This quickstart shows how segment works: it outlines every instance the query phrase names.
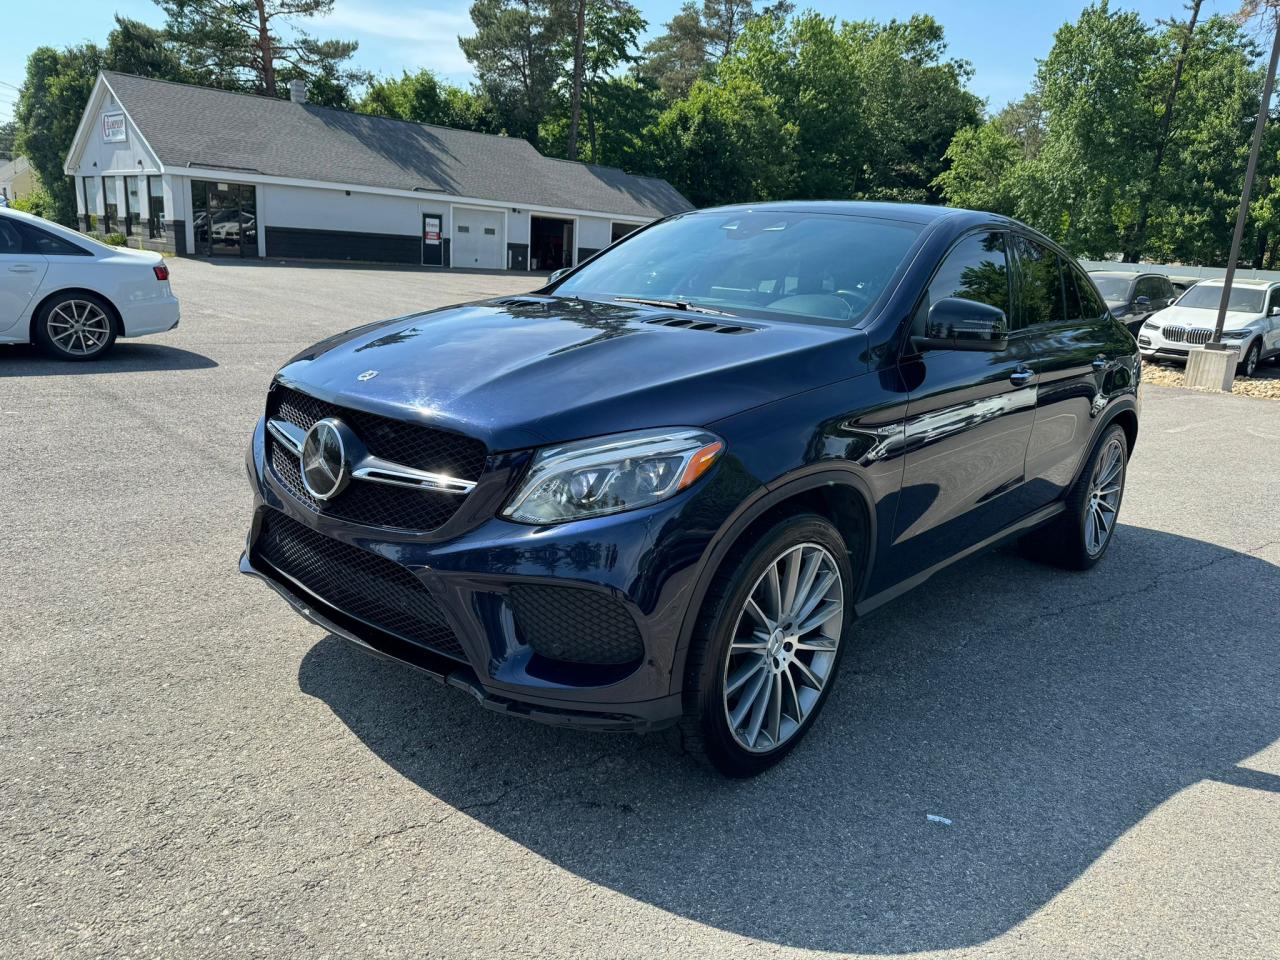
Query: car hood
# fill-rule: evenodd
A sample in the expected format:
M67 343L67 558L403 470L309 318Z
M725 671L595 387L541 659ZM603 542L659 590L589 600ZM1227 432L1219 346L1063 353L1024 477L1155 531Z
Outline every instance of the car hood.
M1188 327L1213 328L1216 323L1216 310L1212 309L1181 307L1175 305L1161 310L1151 317L1150 321L1158 325L1180 325ZM1247 312L1229 311L1225 315L1224 330L1242 329L1259 320L1259 315Z
M282 382L335 403L460 431L484 440L491 450L515 449L633 429L675 425L703 426L752 407L866 372L865 335L855 330L792 322L743 320L617 304L530 295L469 304L372 324L321 342L290 361L277 375ZM744 332L727 333L691 328L706 323L746 328ZM652 322L662 318L683 326L668 326Z

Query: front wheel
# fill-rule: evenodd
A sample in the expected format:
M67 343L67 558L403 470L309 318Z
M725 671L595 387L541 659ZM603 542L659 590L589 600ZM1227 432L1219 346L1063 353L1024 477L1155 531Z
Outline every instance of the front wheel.
M53 300L41 307L37 315L34 332L37 343L45 352L59 359L75 361L85 361L99 358L111 348L118 334L110 308L99 298L89 293L72 293Z
M1259 341L1255 339L1251 344L1238 366L1238 374L1243 377L1248 378L1252 378L1259 364L1261 355L1261 345Z
M686 679L686 714L682 724L686 748L705 757L717 770L729 777L748 777L764 771L781 760L808 731L829 694L852 621L854 581L846 545L836 528L821 516L806 514L781 521L738 557L727 562L707 598L692 649Z

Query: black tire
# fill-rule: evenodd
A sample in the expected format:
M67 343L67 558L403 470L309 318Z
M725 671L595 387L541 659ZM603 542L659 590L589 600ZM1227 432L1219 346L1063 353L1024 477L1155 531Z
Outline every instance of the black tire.
M1023 537L1020 542L1023 552L1033 559L1066 569L1081 571L1090 569L1102 559L1113 540L1123 499L1129 453L1127 436L1121 426L1113 424L1104 431L1065 501L1065 511L1053 522ZM1103 458L1113 447L1114 442L1119 444L1120 462L1118 481L1119 488L1114 503L1114 518L1099 548L1089 543L1089 522L1093 499L1093 487Z
M745 548L727 557L706 597L687 660L684 689L685 714L680 727L682 745L687 752L701 757L726 777L741 778L757 775L781 761L809 731L835 683L840 661L849 642L853 618L855 581L845 542L834 526L820 515L805 513L783 519ZM729 709L725 691L730 646L749 597L771 566L791 551L801 548L800 559L813 544L823 548L839 573L843 610L839 627L826 627L837 632L838 639L818 696L797 725L793 717L801 713L800 698L792 694L792 730L779 745L755 752L741 745L730 728ZM780 711L786 712L787 693L779 692ZM800 687L807 698L814 687ZM804 655L792 649L793 660ZM783 679L778 679L778 690L784 691Z
M79 362L101 359L112 347L118 334L118 326L113 309L105 300L91 293L75 291L57 296L42 305L37 313L33 327L35 343L47 354L61 360ZM69 323L82 321L85 325L83 333L68 337Z
M1260 361L1261 351L1261 342L1255 338L1251 343L1237 369L1238 376L1250 378L1255 374Z

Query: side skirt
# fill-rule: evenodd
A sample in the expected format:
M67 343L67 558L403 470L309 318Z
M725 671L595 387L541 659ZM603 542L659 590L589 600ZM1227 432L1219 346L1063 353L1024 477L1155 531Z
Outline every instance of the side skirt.
M855 605L855 612L858 617L862 617L923 583L937 573L954 563L1024 534L1051 521L1065 511L1065 503L1055 502L1031 514L1012 525L919 573L862 601Z

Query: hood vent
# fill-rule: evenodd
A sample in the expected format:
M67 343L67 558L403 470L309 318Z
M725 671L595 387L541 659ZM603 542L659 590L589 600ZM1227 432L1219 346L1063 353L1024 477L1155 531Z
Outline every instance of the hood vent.
M683 316L666 316L643 321L647 324L690 330L730 335L738 335L756 332L760 328L735 324L730 324L706 319Z
M514 296L497 299L490 301L490 305L506 307L545 308L551 301L547 298L540 298L525 296Z

